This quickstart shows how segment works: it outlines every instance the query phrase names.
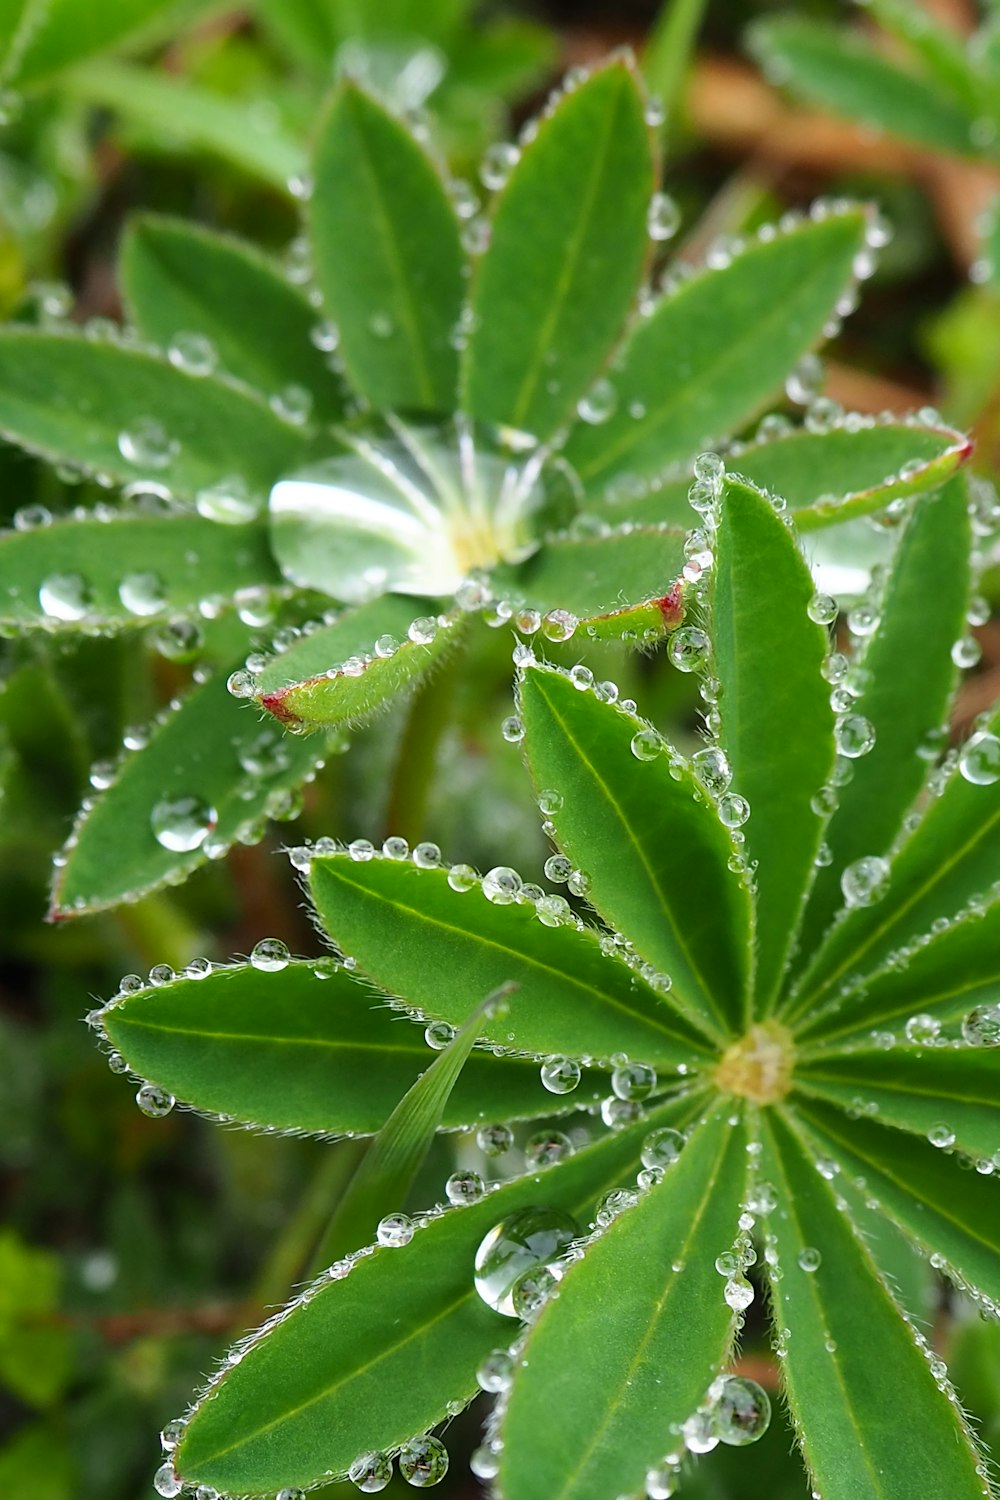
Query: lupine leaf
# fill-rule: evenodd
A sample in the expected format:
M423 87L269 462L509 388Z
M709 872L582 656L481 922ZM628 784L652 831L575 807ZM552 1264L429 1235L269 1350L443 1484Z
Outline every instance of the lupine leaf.
M401 995L429 1016L461 1025L477 997L508 981L519 984L506 1018L485 1023L486 1039L542 1055L573 1049L575 1055L606 1057L618 1050L668 1066L697 1056L704 1044L642 979L602 954L595 933L570 926L545 927L528 905L494 905L477 888L459 893L449 887L446 872L381 858L358 863L345 855L312 859L310 889L323 925L343 951L356 959L359 970L389 992Z
M836 1190L865 1240L873 1258L898 1303L913 1317L926 1320L933 1317L940 1299L936 1275L926 1255L881 1208L880 1201L871 1194L864 1176L852 1177L849 1172L841 1171L836 1174ZM830 1171L829 1151L816 1159L823 1161L825 1171ZM818 1137L812 1142L816 1150L820 1150ZM797 1118L801 1121L801 1111L796 1109ZM841 1164L838 1156L834 1165Z
M923 781L926 769L919 752L929 735L945 723L957 673L950 655L954 641L962 634L969 597L969 532L966 485L956 478L937 495L921 500L910 519L896 551L880 608L880 623L859 661L870 677L852 710L868 719L877 733L873 749L853 763L852 779L837 789L838 806L828 822L823 836L833 861L817 871L799 935L803 952L811 953L842 903L840 872L857 859L889 847ZM912 647L919 640L919 655Z
M508 1500L530 1500L543 1494L553 1500L597 1500L642 1490L646 1470L662 1459L667 1433L693 1413L729 1356L734 1336L734 1317L723 1296L723 1283L715 1269L715 1256L732 1242L744 1192L748 1163L744 1131L728 1123L729 1107L700 1124L663 1180L613 1222L568 1272L531 1329L502 1426L503 1446L499 1481ZM559 1421L552 1421L552 1400L558 1403Z
M613 482L660 475L670 464L689 459L724 434L740 427L767 403L801 357L818 341L836 303L851 281L853 262L865 243L865 216L860 210L851 210L794 229L767 242L753 244L723 269L706 271L683 282L677 291L664 297L651 316L638 320L609 375L617 401L610 419L595 427L578 423L564 451L591 493L607 490Z
M36 85L85 57L103 51L140 32L167 13L178 10L177 0L118 0L111 6L81 6L74 0L5 0L0 12L0 35L4 43L0 59L0 75L7 86L15 82L20 88Z
M871 905L854 907L831 932L798 987L790 1014L816 1013L821 1002L843 990L848 975L868 974L883 966L889 956L929 930L937 919L955 917L967 904L985 901L993 884L1000 876L1000 846L995 834L1000 821L1000 781L984 785L969 781L956 769L939 795L932 798L918 825L891 860L887 893ZM995 736L1000 728L1000 713L993 714L984 731Z
M472 296L473 330L467 346L462 374L464 403L473 415L548 438L557 430L602 367L635 296L647 252L646 215L655 180L651 137L644 120L642 95L630 66L618 60L603 67L570 93L542 121L498 198L491 220L491 243L477 270Z
M762 494L736 480L724 479L714 578L714 673L720 682L721 740L735 774L733 790L749 802L750 814L745 828L747 856L756 863L757 913L755 992L757 1004L766 1011L780 980L812 873L823 827L809 803L828 777L834 762L833 716L821 670L827 647L826 632L806 615L814 585L792 534Z
M1000 1221L995 1210L996 1185L978 1173L958 1170L954 1161L928 1143L919 1145L902 1133L863 1118L853 1120L819 1102L796 1100L795 1118L804 1125L813 1146L841 1165L841 1175L836 1179L839 1190L844 1173L863 1180L866 1194L921 1248L923 1254L943 1256L951 1272L994 1300L1000 1299Z
M791 1330L781 1367L784 1388L813 1487L830 1496L863 1496L870 1500L910 1500L914 1472L932 1476L941 1494L960 1500L981 1500L984 1485L976 1471L978 1456L957 1404L938 1388L913 1329L906 1324L861 1238L854 1233L848 1216L837 1210L834 1186L822 1178L786 1125L776 1118L765 1133L761 1169L774 1184L779 1203L766 1220L782 1272L770 1282L773 1323ZM818 1249L822 1258L816 1271L803 1270L797 1262L805 1249Z
M204 152L285 193L290 181L304 172L307 159L303 145L285 126L260 111L257 101L233 99L170 74L102 59L70 71L60 83L71 98L120 114L127 126L136 127L163 152Z
M544 613L554 608L566 609L578 619L584 635L617 635L633 629L641 639L647 629L657 638L680 622L681 604L678 587L684 563L684 530L649 526L629 528L591 536L551 537L540 551L519 567L498 569L493 576L493 587Z
M796 1069L796 1082L803 1091L864 1114L866 1108L886 1123L929 1139L940 1125L953 1140L942 1139L942 1148L953 1146L978 1158L990 1159L997 1148L996 1098L1000 1080L1000 1058L994 1048L923 1047L897 1042L890 1050L873 1043L844 1052L824 1052L801 1059Z
M970 115L933 81L923 79L888 60L862 34L801 17L787 15L758 22L750 32L750 48L772 75L777 71L793 92L810 102L884 132L951 154L973 155Z
M872 18L903 45L959 106L978 116L984 103L982 81L972 66L973 48L968 48L960 31L943 19L939 21L931 11L915 12L905 0L873 0L869 10Z
M168 485L174 494L185 499L233 475L241 476L252 493L264 499L276 478L301 463L306 434L275 416L263 399L211 376L198 378L181 371L159 357L111 343L99 344L74 334L8 328L0 331L0 432L9 439L50 460L108 474L121 484L150 479ZM142 423L159 423L162 431L152 442ZM163 450L164 437L177 448ZM136 456L123 457L122 447Z
M410 625L420 619L427 602L396 595L388 595L347 611L334 623L304 636L285 653L274 656L256 680L257 695L262 706L284 723L323 726L359 723L381 710L399 693L414 685L463 639L462 616L453 616L438 624L433 639L425 643L407 636Z
M275 264L250 244L181 221L148 214L133 220L125 236L120 273L128 313L144 337L167 349L179 333L197 332L209 336L224 371L270 396L291 385L305 387L313 397L315 416L332 421L343 415L342 383L327 365L328 357L312 341L318 320L305 295L285 278Z
M818 432L802 427L733 447L726 455L731 472L749 480L755 486L785 500L800 533L806 533L881 510L893 500L938 488L972 452L967 437L952 428L915 421L878 422L849 415L839 424ZM646 525L653 523L691 526L692 514L687 498L692 475L688 473L661 483L652 480L639 497L629 498L627 485L619 495L613 488L592 508L607 516Z
M286 736L275 724L262 724L252 707L238 702L227 690L225 671L192 690L152 733L143 751L125 757L112 784L99 794L78 825L64 865L57 873L53 895L54 914L64 916L100 909L135 898L179 874L188 873L206 860L204 841L225 846L260 825L273 804L280 809L283 793L300 786L321 761L327 741ZM200 842L188 850L165 847L154 834L151 821L157 808L193 798L200 807L204 830Z
M226 527L192 514L162 515L123 512L103 521L96 517L59 519L48 525L0 535L0 627L23 629L80 630L80 617L63 618L44 608L38 591L51 579L80 577L87 586L78 599L88 621L113 630L141 628L176 616L197 614L199 602L211 598L230 598L241 589L283 585L268 547L266 526L260 522ZM123 603L122 590L126 599L145 601L143 614ZM145 590L138 585L145 577Z
M352 385L376 407L450 411L454 408L458 357L452 341L464 297L463 259L458 223L436 166L408 130L379 103L349 82L338 88L321 128L314 159L315 189L309 204L317 280L328 312L340 330L340 352Z
M462 1076L491 1004L505 992L503 986L472 1012L466 1022L399 1099L372 1141L337 1204L331 1222L316 1253L315 1266L319 1270L356 1245L373 1237L382 1218L405 1203L446 1113L453 1090Z
M155 1082L197 1109L264 1126L308 1132L374 1134L433 1057L418 1028L325 959L312 962L293 961L281 972L265 972L250 966L218 968L204 978L184 977L115 997L100 1013L101 1029L135 1074ZM476 1050L468 1058L442 1115L443 1128L551 1114L580 1105L579 1094L558 1098L541 1088L537 1063ZM594 1087L582 1084L579 1093L592 1098Z
M815 1020L806 1014L798 1028L800 1037L820 1030L824 1043L857 1032L867 1034L873 1027L892 1028L917 1012L930 1014L945 1024L958 1020L976 1005L996 1003L1000 990L1000 903L994 902L984 913L955 922L928 943L916 946L905 963L890 963L842 998L835 1011Z
M712 1035L739 1026L747 980L751 915L749 895L741 880L726 868L734 847L712 804L685 763L673 764L666 745L650 759L638 760L631 748L634 736L650 732L635 716L579 690L568 675L549 668L531 667L524 672L519 691L530 773L538 791L554 788L562 795L562 806L551 814L559 846L590 879L588 897L602 917L631 940L642 958L672 979L678 1002Z
M604 1192L631 1176L644 1135L654 1126L678 1123L691 1115L690 1102L658 1107L642 1123L608 1135L557 1166L505 1184L479 1203L455 1210L421 1228L404 1248L379 1248L356 1262L346 1278L328 1283L243 1356L193 1414L175 1457L178 1471L190 1484L207 1483L231 1493L271 1491L286 1484L308 1484L329 1473L343 1473L362 1451L396 1446L445 1417L447 1401L473 1395L477 1365L494 1346L505 1346L516 1326L481 1302L473 1287L473 1260L481 1240L496 1223L518 1209L533 1205L564 1209L582 1223Z

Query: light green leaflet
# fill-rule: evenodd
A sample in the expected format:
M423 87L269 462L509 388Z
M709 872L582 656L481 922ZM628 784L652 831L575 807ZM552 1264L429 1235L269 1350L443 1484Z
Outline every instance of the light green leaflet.
M765 1128L761 1170L773 1184L778 1204L765 1221L782 1275L769 1278L774 1324L789 1331L781 1364L783 1384L813 1487L832 1497L866 1496L866 1500L911 1500L914 1473L933 1477L939 1493L960 1500L981 1500L984 1484L977 1471L978 1455L957 1403L936 1385L930 1366L932 1351L920 1344L917 1328L907 1325L849 1217L836 1208L835 1186L823 1178L780 1116ZM819 1267L811 1272L801 1267L799 1258L812 1249L820 1253Z
M748 1170L745 1130L729 1122L727 1108L699 1124L665 1179L600 1234L577 1265L572 1266L531 1330L502 1425L504 1443L499 1479L506 1500L585 1500L642 1490L646 1472L662 1458L671 1428L691 1416L729 1356L735 1334L733 1313L723 1297L723 1282L714 1268L715 1257L734 1237ZM559 1420L552 1420L552 1393L558 1393Z
M204 977L191 974L115 997L99 1014L100 1029L136 1075L153 1081L196 1109L264 1127L329 1134L374 1134L434 1056L423 1039L423 1028L388 1010L386 1005L330 960L294 961L276 973L249 966L216 968ZM537 1061L505 1059L502 1065L488 1050L475 1050L468 1058L443 1110L442 1127L451 1129L510 1118L533 1118L577 1106L582 1096L594 1094L595 1084L562 1101L541 1088Z

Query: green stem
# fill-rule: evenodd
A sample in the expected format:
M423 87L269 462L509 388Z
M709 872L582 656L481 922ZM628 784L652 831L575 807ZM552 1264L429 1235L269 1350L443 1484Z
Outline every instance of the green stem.
M664 109L664 123L661 129L661 140L665 141L675 122L678 99L707 0L665 0L648 38L641 59L642 71L651 93L659 97Z
M340 1199L345 1185L357 1167L366 1143L345 1141L324 1149L319 1167L315 1171L295 1212L273 1245L251 1293L251 1299L258 1308L267 1308L286 1299L290 1287L305 1275L314 1275L329 1262L323 1262L311 1268L311 1256L331 1217L330 1203Z
M387 832L405 837L412 843L421 838L437 754L444 731L449 721L458 668L465 654L460 645L435 672L424 681L413 696L399 748L386 806L385 825Z
M125 940L145 964L168 964L179 971L198 954L204 942L203 935L189 921L184 913L165 895L150 895L138 903L119 906L114 913L115 920Z

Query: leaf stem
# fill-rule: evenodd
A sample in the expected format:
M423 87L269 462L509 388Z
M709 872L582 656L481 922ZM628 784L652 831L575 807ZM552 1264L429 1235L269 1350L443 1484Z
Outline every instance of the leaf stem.
M663 102L664 122L660 132L662 142L675 126L678 98L705 7L705 0L665 0L648 38L641 60L642 71L650 90Z
M458 667L465 654L460 645L437 671L432 672L418 688L411 700L406 723L400 743L386 805L385 832L406 837L411 843L421 836L435 763L442 736L449 720Z

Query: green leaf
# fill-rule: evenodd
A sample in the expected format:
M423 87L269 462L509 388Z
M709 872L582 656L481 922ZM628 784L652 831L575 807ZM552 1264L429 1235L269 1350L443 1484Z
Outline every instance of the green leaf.
M146 479L167 485L175 496L191 499L203 489L240 475L251 495L263 500L278 476L300 465L306 442L305 432L277 418L262 398L215 377L194 377L153 354L111 343L97 343L75 334L8 328L0 331L0 434L55 463L64 463L107 475L123 485Z
M630 940L643 959L674 982L667 999L715 1039L740 1026L748 975L751 916L749 893L742 881L727 870L735 848L714 807L689 765L636 716L580 690L568 675L551 668L529 667L522 676L519 692L529 769L537 790L556 789L563 804L550 815L560 848L590 879L587 896L602 917ZM641 760L631 747L640 735Z
M315 275L329 313L340 330L340 353L352 385L376 407L451 411L455 404L457 353L452 340L464 297L463 257L458 222L437 167L408 130L379 103L350 82L339 86L321 128L314 159L314 187L309 212L315 256Z
M490 244L478 267L472 294L473 330L467 345L462 374L464 405L473 415L548 438L560 427L601 369L635 297L647 253L646 215L655 180L651 136L644 120L642 93L628 63L610 62L565 96L539 126L498 198L492 215Z
M101 909L136 898L225 852L234 841L256 842L263 835L266 817L287 815L288 793L300 786L321 763L328 741L285 736L275 724L262 725L254 711L228 693L224 671L194 689L152 729L145 749L124 756L109 787L97 795L74 829L53 886L53 914L63 917ZM162 826L169 848L153 832L154 814ZM187 804L186 813L168 812L178 803Z
M806 1014L797 1030L801 1037L820 1030L823 1042L837 1041L854 1033L868 1034L872 1028L900 1025L916 1012L931 1014L943 1024L960 1020L974 1005L995 1003L1000 989L1000 902L953 922L930 942L915 945L904 961L892 961L839 999L837 1009L816 1020Z
M318 320L305 295L288 281L269 259L249 244L182 221L145 214L132 220L124 239L120 271L123 295L131 319L145 338L168 349L179 334L195 332L208 336L225 372L270 396L292 385L306 388L313 398L315 416L329 422L343 415L341 380L329 369L328 358L313 342Z
M141 128L159 151L184 153L199 152L216 158L286 194L289 182L305 172L306 156L303 144L267 111L261 111L259 99L240 100L226 97L184 79L142 68L101 59L72 71L60 83L71 98L119 114L128 126Z
M498 568L492 576L492 586L543 614L556 607L575 615L579 630L587 637L621 638L626 631L635 632L632 638L645 646L658 639L680 622L682 606L678 587L684 564L684 531L677 528L628 526L619 530L601 529L591 535L552 536L530 560L516 567Z
M851 283L853 262L865 244L865 214L852 208L752 245L723 269L702 271L665 296L650 316L639 320L609 372L617 403L609 419L598 425L576 424L565 450L590 494L662 473L672 463L686 460L745 423L769 401L798 361L820 338L839 298Z
M966 484L956 478L938 495L921 500L910 518L896 550L880 608L880 624L858 661L869 677L852 710L868 719L877 733L873 749L852 764L852 778L837 790L838 806L826 826L824 841L832 853L832 862L817 871L800 933L801 950L811 954L843 903L840 876L846 866L874 851L889 848L924 780L926 765L920 756L921 747L946 723L957 672L951 658L952 645L963 633L970 591L969 557L971 545ZM914 656L914 641L920 641L919 664Z
M767 1013L787 962L821 839L822 825L809 804L828 778L834 764L833 715L821 671L827 648L826 630L811 622L806 611L815 590L793 535L765 497L748 485L726 478L723 485L714 574L714 674L720 683L721 742L735 774L734 791L749 802L750 816L745 828L747 857L756 864L756 965L753 988L760 1013Z
M312 860L309 885L321 922L341 949L355 958L361 972L427 1015L459 1026L467 1019L476 997L510 980L520 986L503 1021L488 1021L483 1032L488 1040L544 1056L567 1052L601 1058L619 1050L667 1067L696 1059L705 1045L642 978L604 956L594 931L573 925L545 927L529 904L500 905L486 899L480 888L452 890L447 872L380 857L360 862L342 855Z
M112 47L178 8L177 0L117 0L111 5L81 5L78 0L3 0L0 10L0 38L4 39L0 53L0 78L6 86L30 87L49 80L53 75L84 58Z
M285 1130L361 1135L374 1134L433 1057L419 1028L391 1010L330 961L293 962L276 974L247 966L216 968L206 977L186 977L116 996L96 1017L103 1033L137 1076L154 1082L197 1109L251 1124ZM471 1053L444 1109L441 1127L451 1129L502 1119L532 1119L580 1105L576 1095L560 1099L541 1088L536 1061L510 1058L499 1060L486 1050ZM583 1085L588 1099L596 1091Z
M939 772L935 795L930 798L914 830L891 858L886 892L871 905L854 907L831 931L798 986L789 1015L818 1014L834 1005L840 993L853 986L854 979L882 968L894 953L905 961L915 939L931 931L932 924L985 904L1000 873L1000 845L995 835L1000 822L1000 780L985 784L968 781L958 768L945 777ZM995 712L981 732L996 737L1000 728L1000 712ZM959 765L965 763L966 752L959 751Z
M974 43L968 46L960 31L943 19L939 22L931 11L921 8L918 12L905 0L871 0L870 13L874 20L902 44L922 66L943 91L947 92L961 108L977 116L988 106L981 79L972 65Z
M699 1125L662 1181L611 1223L570 1269L530 1330L503 1422L499 1481L508 1500L597 1500L642 1490L647 1469L661 1460L671 1427L692 1415L728 1358L734 1339L734 1315L722 1296L724 1284L715 1269L715 1256L734 1239L748 1168L744 1131L728 1123L729 1107ZM557 1393L559 1421L552 1421L552 1398Z
M0 534L0 630L80 631L81 624L98 624L103 631L141 628L180 616L197 614L202 599L230 599L241 590L283 586L268 547L266 526L258 522L236 526L221 525L192 514L158 515L124 511L104 519L67 517L33 529Z
M487 1018L514 986L503 986L474 1010L465 1024L400 1099L372 1141L336 1207L315 1259L317 1272L356 1244L373 1238L382 1217L405 1203L446 1113L449 1101Z
M361 723L387 706L398 695L416 684L460 643L465 629L462 615L440 616L418 614L425 602L389 594L343 613L333 624L302 636L287 652L274 656L254 681L259 704L287 725L336 726ZM407 634L412 625L419 627L416 640ZM422 639L434 627L431 640Z
M663 0L644 46L641 58L642 71L651 92L660 102L664 118L663 135L673 130L698 31L702 23L706 6L705 0Z
M872 128L937 150L968 156L976 155L971 136L972 117L940 86L890 62L861 33L791 15L758 20L748 35L751 50L771 77L778 77L799 97Z
M866 1110L888 1124L929 1139L939 1126L942 1148L967 1152L977 1159L990 1160L996 1150L996 1100L1000 1074L1000 1058L993 1049L943 1046L920 1047L899 1041L889 1050L872 1042L843 1052L823 1051L804 1056L796 1066L796 1085L805 1092L863 1114Z
M883 510L891 501L937 489L968 457L972 450L966 436L942 424L931 424L915 419L887 422L851 413L821 432L802 427L757 437L753 442L732 445L725 456L730 470L762 490L784 499L801 534ZM691 526L692 512L687 498L692 476L690 472L663 482L653 479L633 497L629 485L610 489L593 507L600 515L643 525L654 523Z
M476 1391L475 1370L490 1349L507 1344L515 1327L478 1298L473 1286L473 1257L486 1232L509 1214L528 1205L564 1209L583 1223L603 1193L633 1175L641 1143L649 1129L690 1119L690 1102L659 1108L637 1125L609 1134L555 1167L504 1184L480 1202L427 1221L404 1248L379 1248L355 1261L348 1276L322 1284L246 1352L195 1409L175 1456L178 1473L190 1484L207 1483L231 1493L272 1491L285 1484L309 1484L330 1473L343 1473L361 1452L395 1447L444 1418L448 1400L469 1398Z
M842 1173L863 1180L867 1196L928 1256L942 1257L953 1280L964 1282L995 1301L1000 1299L1000 1223L995 1212L996 1185L976 1172L964 1171L928 1142L918 1144L900 1132L862 1118L853 1120L826 1105L796 1100L794 1118L803 1123L809 1147L838 1162Z

